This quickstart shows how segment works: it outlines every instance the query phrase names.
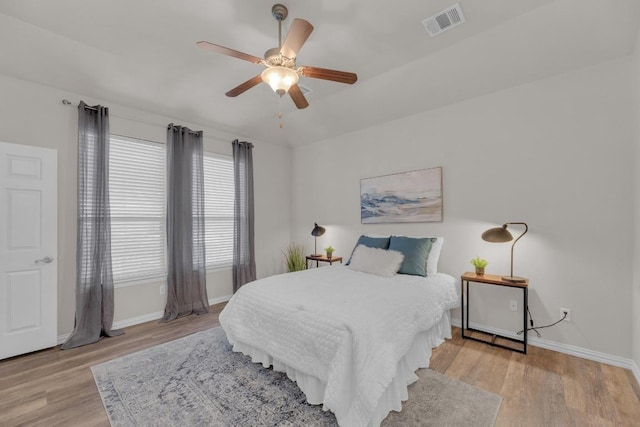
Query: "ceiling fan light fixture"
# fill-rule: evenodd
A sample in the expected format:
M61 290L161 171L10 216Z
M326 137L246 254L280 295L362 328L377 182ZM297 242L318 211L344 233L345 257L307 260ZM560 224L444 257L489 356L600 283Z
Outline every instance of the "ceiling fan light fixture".
M298 73L294 70L290 68L281 66L273 66L265 69L261 74L262 80L270 86L278 95L282 96L289 91L290 87L298 83L299 78Z
M272 15L278 23L278 46L266 51L263 59L258 57L206 41L200 41L195 44L200 48L267 67L262 72L225 93L229 97L235 97L258 85L263 82L269 85L281 98L288 93L295 106L299 109L307 108L309 104L305 97L305 93L298 84L299 76L348 84L354 84L357 80L357 75L354 73L316 67L307 66L297 67L296 61L298 53L314 30L313 25L304 19L295 18L292 22L283 42L282 37L282 22L287 18L288 12L287 7L281 4L275 4L272 8Z

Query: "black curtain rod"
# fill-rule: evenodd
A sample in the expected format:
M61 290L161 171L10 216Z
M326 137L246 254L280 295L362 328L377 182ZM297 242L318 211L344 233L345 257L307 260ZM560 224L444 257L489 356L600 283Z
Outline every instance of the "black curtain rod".
M167 129L171 129L175 132L185 129L184 127L177 125L169 124L168 126L167 124ZM198 135L202 133L202 131L195 131L188 128L186 128L187 129L190 134Z
M62 104L65 105L69 106L76 105L70 101L66 99L62 99ZM199 135L203 133L203 131L196 131L189 129L189 134ZM97 111L97 107L95 107L89 106L85 104L85 108L90 110ZM174 132L175 131L179 130L173 124L169 124L167 127L168 129L173 128ZM139 120L127 118L127 117L116 115L118 114L111 114L114 116L121 117L130 120L132 120L140 122ZM151 124L152 123L142 122L143 123Z
M63 99L62 102L63 105L74 105L72 102L66 99ZM97 111L98 108L96 107L90 106L85 104L85 109L88 109L92 110ZM79 107L79 104L78 105Z

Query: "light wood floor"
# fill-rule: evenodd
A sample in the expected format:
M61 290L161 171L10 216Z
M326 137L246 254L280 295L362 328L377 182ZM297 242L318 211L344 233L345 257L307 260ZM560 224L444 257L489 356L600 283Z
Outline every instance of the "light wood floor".
M640 388L630 371L530 346L528 356L461 338L459 329L454 328L454 337L435 350L431 360L431 368L449 376L502 396L503 400L497 422L497 426L625 426L640 425ZM127 328L125 335L104 340L92 345L65 351L55 348L0 361L0 426L26 425L31 426L109 426L108 420L90 370L89 366L218 325L218 315L225 304L218 304L206 315L182 318L167 324L151 322Z

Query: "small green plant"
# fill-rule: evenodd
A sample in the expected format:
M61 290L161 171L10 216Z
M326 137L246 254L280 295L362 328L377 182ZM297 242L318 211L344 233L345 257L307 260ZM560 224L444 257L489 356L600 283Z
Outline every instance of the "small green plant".
M325 250L327 254L328 257L331 257L333 252L334 252L334 248L332 246L328 246Z
M488 261L479 257L474 257L476 258L471 259L470 262L474 267L479 268L484 268L488 265Z
M283 252L285 259L287 270L287 272L291 272L303 270L306 268L306 262L305 249L303 245L299 245L294 243L290 243L289 245Z

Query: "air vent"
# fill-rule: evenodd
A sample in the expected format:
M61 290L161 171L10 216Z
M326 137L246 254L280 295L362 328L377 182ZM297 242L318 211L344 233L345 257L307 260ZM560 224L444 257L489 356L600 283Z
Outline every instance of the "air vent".
M435 36L441 33L457 26L465 22L465 18L459 3L458 3L453 6L446 9L437 14L423 20L422 23L431 37Z
M313 91L312 90L312 89L300 83L298 83L298 87L299 87L303 95L305 95Z

